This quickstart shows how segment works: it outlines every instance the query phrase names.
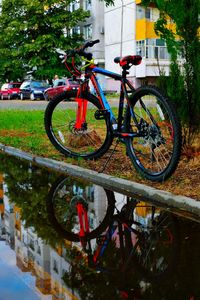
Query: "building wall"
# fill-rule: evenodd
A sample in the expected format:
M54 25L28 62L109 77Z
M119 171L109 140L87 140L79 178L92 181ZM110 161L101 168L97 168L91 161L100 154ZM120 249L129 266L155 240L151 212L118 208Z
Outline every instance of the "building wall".
M114 63L114 58L118 56L132 55L136 53L135 34L136 26L135 22L136 8L134 1L122 0L115 0L115 6L105 7L105 65L106 69L119 73L122 71L118 64ZM108 78L107 81L107 88L111 90L119 89L119 83L115 81ZM135 66L130 71L129 77L134 81L135 73Z
M152 6L147 8L141 7L141 0L134 0L130 1L126 0L115 0L115 6L105 8L105 67L110 70L119 73L121 72L120 67L112 61L117 56L133 55L136 54L141 55L143 59L141 64L137 66L133 66L130 70L129 78L136 87L145 82L151 83L155 83L156 78L163 72L167 75L169 74L169 69L170 59L165 42L158 37L154 30L154 25L160 15L159 10ZM117 86L117 82L111 79L107 78L107 88L120 90ZM169 20L168 26L174 30L175 30L174 24Z

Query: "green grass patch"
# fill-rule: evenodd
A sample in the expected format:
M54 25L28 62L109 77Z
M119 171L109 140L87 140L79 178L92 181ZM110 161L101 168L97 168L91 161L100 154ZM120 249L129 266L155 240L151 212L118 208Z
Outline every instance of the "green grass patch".
M42 111L31 111L11 110L1 110L0 113L0 130L5 129L9 130L13 129L14 130L21 130L21 131L33 133L38 132L44 133L44 120L43 122L44 116L44 112Z
M44 127L44 111L29 111L7 110L0 110L0 143L18 148L29 151L33 153L41 154L45 153L45 149L48 143L49 144Z

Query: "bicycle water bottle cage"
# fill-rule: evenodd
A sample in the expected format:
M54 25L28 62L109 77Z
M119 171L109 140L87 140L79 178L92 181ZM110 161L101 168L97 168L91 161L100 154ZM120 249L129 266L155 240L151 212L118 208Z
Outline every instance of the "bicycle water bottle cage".
M116 57L114 60L115 63L119 63L120 66L126 69L128 69L133 65L139 65L142 61L142 57L139 55L130 55L126 56L121 58L122 57Z

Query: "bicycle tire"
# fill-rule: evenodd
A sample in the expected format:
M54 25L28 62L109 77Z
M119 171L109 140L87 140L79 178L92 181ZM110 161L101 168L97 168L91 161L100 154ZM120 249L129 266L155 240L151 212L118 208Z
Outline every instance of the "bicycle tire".
M174 271L174 266L178 263L179 243L179 236L178 223L176 217L170 213L163 211L157 216L157 220L154 220L154 224L148 224L149 229L145 228L138 234L136 244L132 247L135 247L132 263L136 270L138 274L142 275L145 278L150 280L165 279L169 277Z
M81 96L88 101L86 129L77 131L74 128L78 106L78 101L75 100L78 91L66 91L54 97L48 104L45 111L44 122L47 135L49 139L56 149L68 157L81 157L85 159L95 159L100 157L105 153L106 153L112 143L113 137L110 128L109 114L102 114L101 118L97 118L97 113L102 107L97 97L89 93Z
M162 93L159 89L153 86L144 86L139 88L131 95L130 100L132 110L136 120L136 122L131 114L131 110L128 106L126 111L124 125L126 132L142 132L142 135L133 138L126 141L127 152L135 168L139 174L148 180L162 182L171 176L177 167L181 153L182 142L181 125L175 109L173 105ZM149 112L152 114L150 118Z
M80 241L80 237L78 232L76 232L79 224L78 220L74 220L74 216L76 212L74 211L74 207L71 209L70 205L74 205L74 200L76 193L73 191L74 187L83 189L83 194L87 193L89 185L82 180L76 179L71 177L67 178L62 175L52 186L48 194L47 201L47 210L49 221L53 225L55 230L59 236L68 240L76 242ZM86 239L91 239L96 237L104 231L108 225L114 212L115 206L115 199L114 194L112 191L97 187L103 189L100 191L101 197L101 201L105 200L103 201L106 207L102 207L101 216L97 216L93 207L93 202L90 208L91 201L84 195L86 204L89 205L89 212L87 213L93 214L93 226L92 230L88 233L86 233ZM59 209L55 206L59 204L60 205ZM96 184L91 186L97 188ZM68 203L69 196L71 200ZM67 216L68 219L66 219L66 214Z

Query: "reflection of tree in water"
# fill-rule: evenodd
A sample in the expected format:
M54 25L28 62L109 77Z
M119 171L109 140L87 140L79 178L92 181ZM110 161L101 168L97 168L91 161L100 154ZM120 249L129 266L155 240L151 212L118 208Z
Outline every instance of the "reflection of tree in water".
M59 243L64 243L63 237L52 224L49 218L49 211L47 211L47 201L48 201L47 197L51 188L58 180L58 175L51 172L48 172L31 164L15 158L2 155L1 158L0 172L4 173L5 182L8 188L7 194L10 201L20 208L21 219L25 221L25 227L33 226L38 236L45 240L48 244L55 245ZM94 200L93 185L82 179L76 179L72 177L67 177L64 184L61 189L58 190L58 200L56 208L56 213L60 223L66 221L67 195L70 201L73 195L81 194L86 199L92 203ZM90 211L92 213L91 208Z
M142 262L138 261L137 254L131 257L127 265L127 260L133 248L136 239L132 240L133 244L132 246L128 243L122 248L118 241L126 237L126 234L123 230L121 237L119 229L115 240L110 241L106 250L96 266L93 262L92 257L88 256L88 261L85 257L81 257L81 254L74 252L72 266L70 271L65 273L64 279L68 286L75 288L82 299L164 299L166 288L173 291L174 287L172 277L176 260L175 262L176 255L172 252L177 250L176 246L168 245L170 246L165 247L165 238L163 243L162 236L160 236L160 232L169 230L174 236L173 244L177 245L177 238L175 224L168 213L161 214L158 224L153 224L156 226L154 235L152 235L153 226L150 230L149 236L147 233L147 227L144 231L144 235L139 232L138 239L141 239L138 244L140 247L140 255L145 255L149 254L149 239L147 238L150 236L153 242L152 247L152 251L155 251L154 256L152 259L159 261L164 255L168 261L169 266L164 265L164 269L160 269L155 275L149 268L154 265L154 261L150 262L144 266ZM156 287L158 282L162 284L162 290ZM157 232L158 243L155 243L155 233ZM156 296L161 291L162 298L156 298ZM157 225L159 224L163 224L163 230ZM143 254L141 247L144 247L145 252ZM162 251L160 252L156 251L156 247ZM163 246L165 251L163 253Z
M117 272L106 271L107 265L114 267L116 263L119 264L119 260L116 260L116 255L115 251L119 251L112 242L105 257L103 266L105 267L105 271L98 271L93 268L88 263L87 258L80 253L76 248L71 249L70 257L72 260L71 267L70 271L65 273L63 279L68 286L77 291L81 299L87 300L92 299L104 300L105 299L121 299L121 293L123 290L126 281L126 287L128 286L136 292L138 290L139 286L136 275L133 273L128 273L129 277L124 277L124 274L118 270Z
M189 221L176 220L176 227L180 227L180 231L178 230L175 236L180 247L173 248L176 252L175 259L172 266L165 276L156 276L150 278L148 274L140 270L138 264L134 266L134 260L127 272L123 272L123 268L111 271L114 266L119 267L119 257L118 253L119 249L113 243L104 258L104 262L103 267L108 270L102 270L99 274L96 270L89 267L85 258L80 259L80 255L77 254L78 260L73 257L74 261L71 271L65 274L64 279L67 284L72 286L76 289L83 299L121 299L123 293L125 299L135 299L158 300L162 299L167 300L175 300L180 299L187 300L191 299L198 300L200 295L200 279L199 272L200 268L199 249L200 226Z
M200 299L200 278L199 274L200 266L199 254L200 226L192 222L179 220L180 230L180 245L179 258L175 264L171 273L165 278L159 279L159 275L155 280L146 277L144 273L138 271L133 262L125 274L120 268L119 270L120 260L119 248L113 242L109 245L101 267L110 271L97 272L88 262L87 257L75 248L65 248L66 256L67 261L71 261L71 267L70 271L65 273L64 280L68 286L76 290L82 299L97 299L101 300L108 299L113 300L121 299L172 300L187 300L192 299L196 300ZM50 188L51 183L55 181L56 176L38 168L28 163L16 160L16 158L1 156L0 172L5 174L5 179L8 189L7 195L11 201L21 208L21 214L22 218L25 222L26 227L33 226L40 237L54 246L61 243L64 247L64 241L60 236L49 220L46 208L46 198ZM118 271L112 270L116 267Z
M199 257L200 245L200 224L184 219L180 218L178 223L179 229L179 246L178 259L174 265L174 268L170 275L164 280L160 280L152 281L147 281L143 275L142 279L144 284L148 286L142 295L143 295L142 299L155 300L161 300L159 299L168 300L196 300L200 299L200 261Z
M51 182L55 180L56 175L39 168L30 163L25 162L12 157L9 157L1 155L0 173L4 173L4 180L7 186L7 191L6 193L10 201L20 208L21 219L25 221L25 227L33 226L37 232L38 236L42 238L51 244L55 244L59 239L59 237L48 220L46 206L46 199Z

